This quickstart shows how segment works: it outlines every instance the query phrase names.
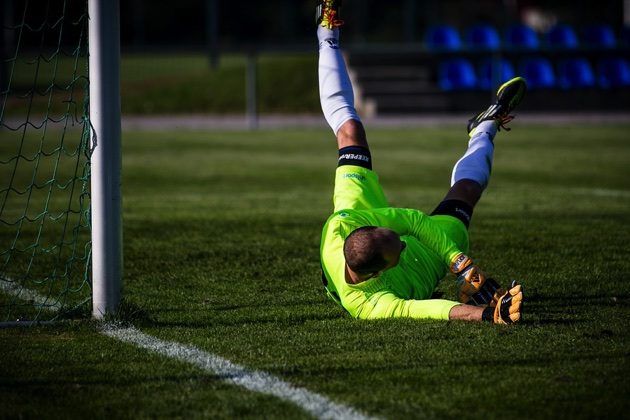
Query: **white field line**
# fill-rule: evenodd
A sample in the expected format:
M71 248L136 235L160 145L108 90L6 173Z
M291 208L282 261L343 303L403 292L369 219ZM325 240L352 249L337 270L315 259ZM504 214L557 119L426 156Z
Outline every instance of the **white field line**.
M251 391L274 396L294 404L315 417L321 419L343 419L354 420L371 419L353 408L336 403L319 394L292 385L272 375L262 371L250 371L219 356L206 352L195 347L174 342L165 341L143 333L132 327L120 328L107 324L101 332L105 335L161 355L191 364L222 378L227 382L244 388ZM0 281L0 289L6 293L41 304L47 304L47 299L35 292L20 287L11 282ZM46 308L53 311L59 311L60 305L52 305Z
M34 291L24 288L9 278L4 278L0 278L0 290L8 294L16 297L22 300L29 301L41 306L45 309L56 312L61 309L62 305L59 301L55 302L49 298L45 297Z
M161 340L152 336L145 334L134 328L119 328L108 326L102 332L106 335L137 346L158 354L194 365L206 371L221 377L228 383L240 386L251 391L271 395L292 403L319 419L369 419L364 415L350 407L335 403L325 397L302 388L294 386L274 376L262 371L250 371L223 358L192 346Z

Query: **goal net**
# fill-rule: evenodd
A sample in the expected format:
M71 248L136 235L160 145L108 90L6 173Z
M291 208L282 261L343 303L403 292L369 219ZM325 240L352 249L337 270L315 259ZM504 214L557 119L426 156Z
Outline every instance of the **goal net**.
M90 183L91 127L88 110L88 0L3 0L0 5L0 59L0 322L49 320L74 314L89 315L91 294L90 273L91 251L90 226Z

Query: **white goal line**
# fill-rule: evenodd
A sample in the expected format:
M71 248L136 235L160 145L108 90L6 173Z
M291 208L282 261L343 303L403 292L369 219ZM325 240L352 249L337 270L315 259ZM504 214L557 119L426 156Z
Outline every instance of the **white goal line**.
M26 288L25 288L10 278L0 277L0 291L18 298L25 301L28 301L40 306L45 309L55 312L60 310L62 306L60 302L43 296L38 293Z
M242 387L250 391L274 396L294 404L308 413L319 419L335 419L362 420L371 418L351 407L336 403L321 395L310 391L304 388L294 386L266 372L247 369L219 356L204 351L193 346L162 340L142 332L133 327L120 327L110 324L105 324L101 332L107 336L136 346L157 354L188 363L223 378L225 382ZM15 296L21 299L32 301L41 305L50 305L44 308L56 313L62 306L50 304L49 300L36 292L23 288L10 281L0 281L0 289L4 292Z

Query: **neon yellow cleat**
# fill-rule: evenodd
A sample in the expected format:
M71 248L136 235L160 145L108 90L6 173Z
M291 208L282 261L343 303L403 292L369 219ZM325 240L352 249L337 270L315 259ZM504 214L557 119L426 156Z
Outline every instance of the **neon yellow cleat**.
M516 77L506 82L500 86L497 92L497 98L495 104L491 105L488 109L478 114L469 121L467 128L469 135L472 136L476 127L483 121L494 120L498 122L499 127L508 131L510 130L506 125L515 117L510 114L521 101L525 93L527 86L526 80L522 77Z

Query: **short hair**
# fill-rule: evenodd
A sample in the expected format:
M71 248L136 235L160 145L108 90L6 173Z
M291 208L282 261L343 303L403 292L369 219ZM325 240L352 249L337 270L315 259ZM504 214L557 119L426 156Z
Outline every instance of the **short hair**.
M346 263L350 269L359 274L369 274L381 271L388 265L383 255L382 236L377 232L378 227L374 226L365 226L355 230L345 239L343 251Z

